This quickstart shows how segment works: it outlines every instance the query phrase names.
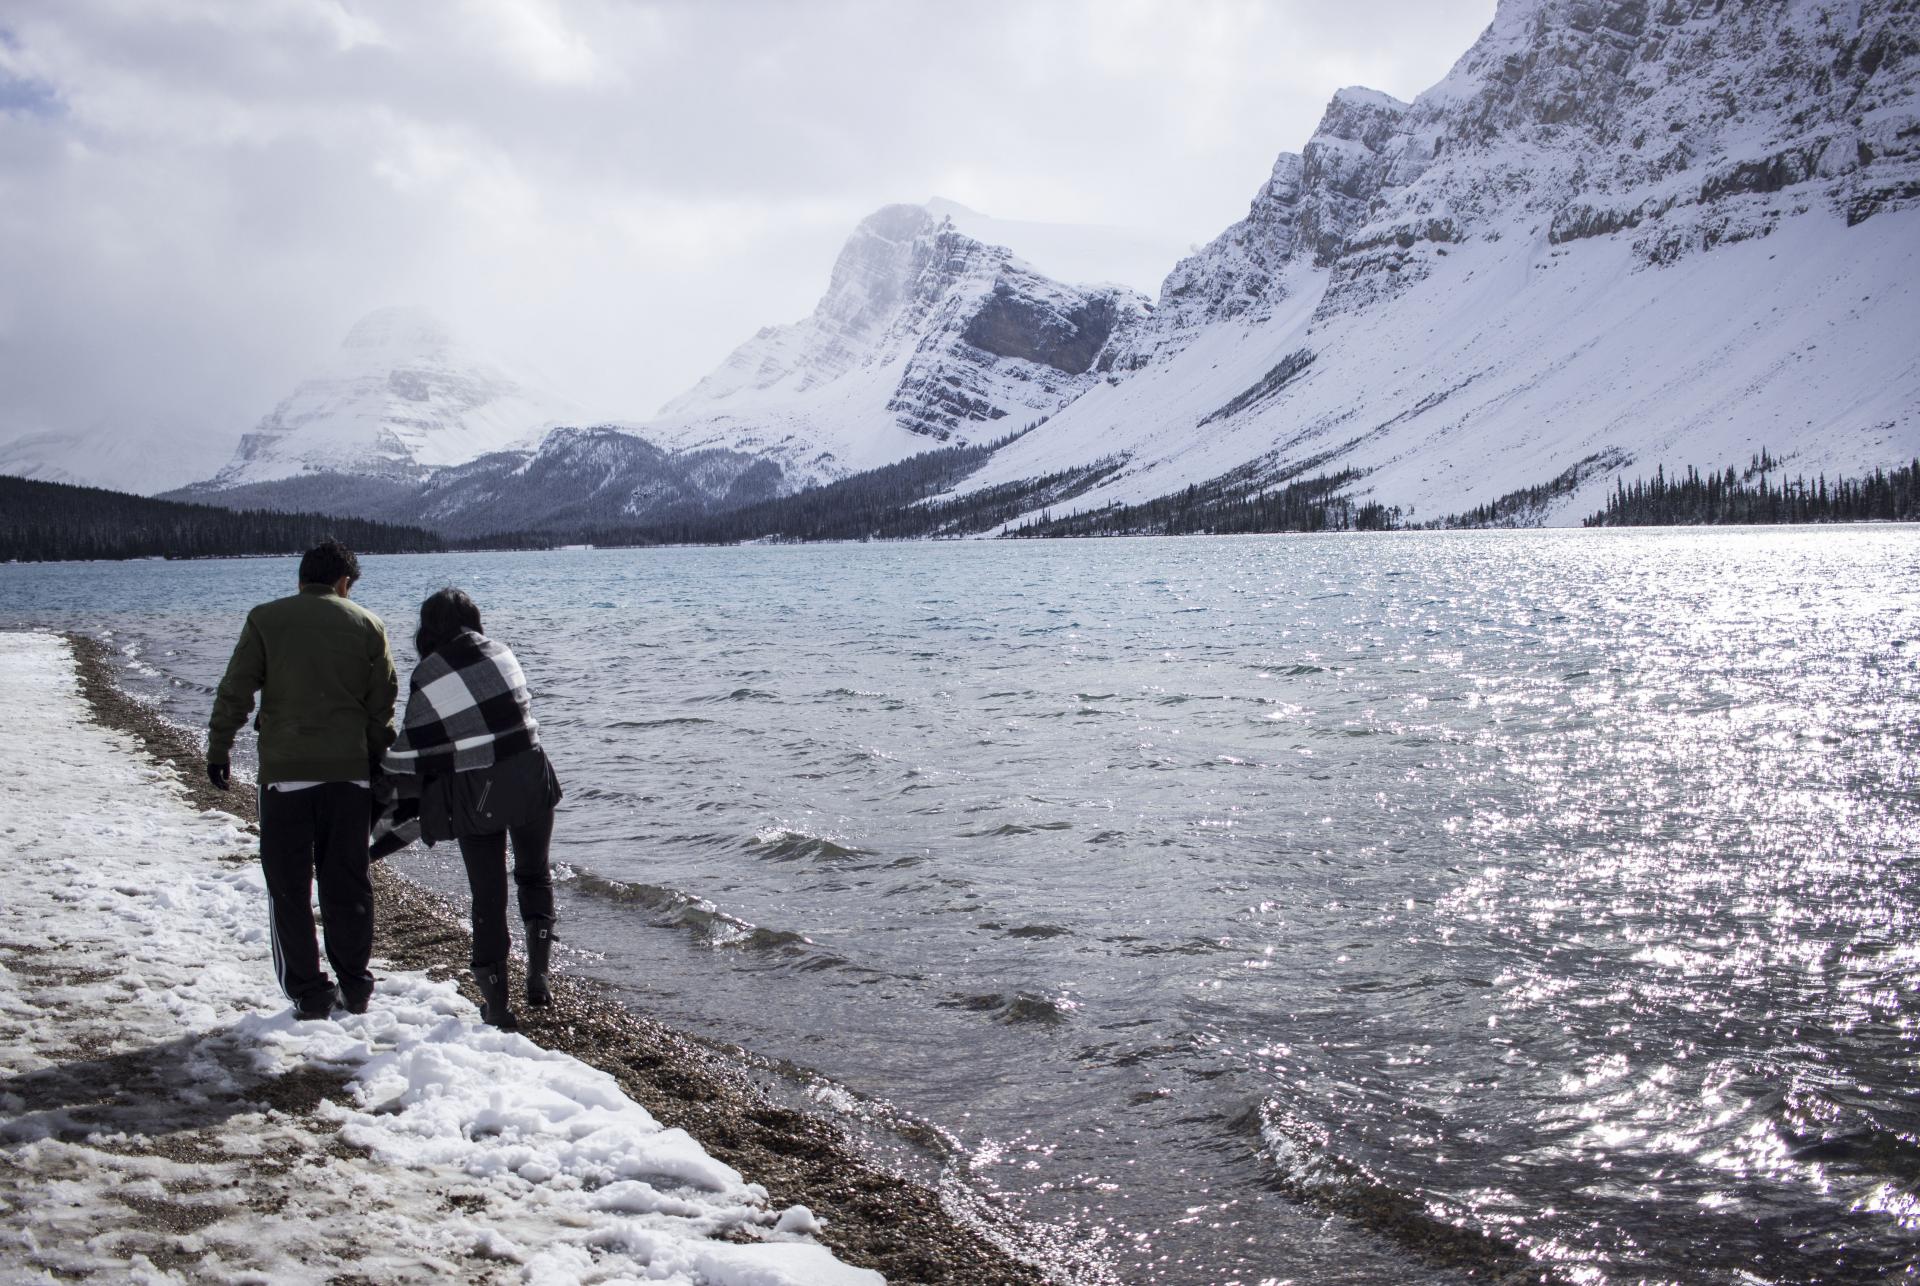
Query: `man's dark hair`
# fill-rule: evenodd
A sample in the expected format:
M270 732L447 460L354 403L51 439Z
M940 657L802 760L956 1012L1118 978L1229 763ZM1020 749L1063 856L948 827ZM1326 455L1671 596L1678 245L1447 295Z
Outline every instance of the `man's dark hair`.
M356 582L360 576L360 569L356 554L335 539L328 539L303 554L299 569L299 579L302 584L334 584L343 577Z
M460 588L448 587L437 591L422 603L420 611L420 625L415 637L416 654L423 660L456 637L463 631L483 632L479 609L470 596Z

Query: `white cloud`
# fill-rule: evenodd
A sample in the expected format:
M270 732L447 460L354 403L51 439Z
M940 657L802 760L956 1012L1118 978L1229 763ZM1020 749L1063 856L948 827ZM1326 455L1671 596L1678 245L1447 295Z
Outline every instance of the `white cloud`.
M615 0L247 0L10 0L0 28L0 436L99 423L246 430L365 310L414 301L445 313L605 416L640 417L689 384L755 328L806 312L852 222L882 203L944 195L1005 219L1104 223L1155 230L1180 245L1206 240L1240 215L1279 151L1301 146L1334 88L1359 81L1408 98L1439 77L1491 16L1493 0L1356 0L1336 7L1297 0L982 0L962 6L861 0L622 3Z
M483 38L483 44L506 70L536 82L557 85L583 85L593 83L602 67L585 35L571 25L566 14L557 6L536 0L467 0L464 6L470 32Z

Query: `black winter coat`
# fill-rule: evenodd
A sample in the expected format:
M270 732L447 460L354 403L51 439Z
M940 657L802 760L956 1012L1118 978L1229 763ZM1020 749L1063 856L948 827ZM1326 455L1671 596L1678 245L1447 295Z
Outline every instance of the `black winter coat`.
M537 744L487 767L426 777L421 794L421 837L430 844L446 840L496 833L527 824L556 806L562 798L561 786L543 749Z

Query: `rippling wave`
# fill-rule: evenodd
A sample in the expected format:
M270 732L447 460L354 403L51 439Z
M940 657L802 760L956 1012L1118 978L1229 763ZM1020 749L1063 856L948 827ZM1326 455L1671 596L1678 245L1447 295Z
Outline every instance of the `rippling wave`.
M653 914L655 924L686 928L704 945L716 948L778 953L819 962L839 963L838 958L813 950L814 943L801 932L764 928L726 913L706 899L664 886L605 878L589 870L574 868L570 878L564 881L570 893L640 907Z

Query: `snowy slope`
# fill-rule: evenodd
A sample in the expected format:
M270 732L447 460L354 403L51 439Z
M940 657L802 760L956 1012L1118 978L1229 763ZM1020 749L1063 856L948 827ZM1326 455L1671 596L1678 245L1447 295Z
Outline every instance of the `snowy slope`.
M809 318L763 329L653 421L630 428L669 450L719 447L761 454L783 465L790 485L876 467L937 446L986 440L1023 427L1053 412L1098 381L1097 365L1112 335L1137 319L1146 301L1123 286L1072 287L1051 280L1001 247L979 242L924 206L886 206L859 224L835 264L828 291Z
M351 329L336 354L243 437L231 461L210 482L215 490L320 473L414 479L429 469L467 462L487 453L536 442L545 429L579 414L573 405L458 343L444 323L422 310L394 307L371 312Z
M1465 246L1390 308L1319 316L1329 273L1300 264L1286 276L1295 304L1259 327L1215 326L1173 360L1093 393L993 460L967 487L1047 473L1112 454L1130 455L1129 468L1076 507L1149 499L1266 458L1271 472L1364 470L1357 492L1404 508L1412 520L1436 518L1552 478L1592 456L1619 452L1555 511L1564 522L1597 510L1616 473L1740 463L1764 447L1806 473L1853 473L1920 454L1920 358L1912 321L1920 310L1920 215L1907 210L1850 229L1830 214L1795 221L1768 238L1696 256L1659 274L1634 269L1630 247L1602 240L1557 249L1543 244L1517 264L1501 245ZM1293 353L1313 353L1313 363L1268 402L1210 423L1198 423L1251 388Z
M1920 62L1911 7L1894 0L1768 0L1742 5L1576 0L1504 0L1491 27L1442 82L1408 106L1368 90L1341 90L1301 156L1282 155L1244 220L1173 270L1153 317L1118 341L1110 378L989 464L969 490L1120 454L1129 466L1076 506L1153 498L1253 461L1269 477L1359 469L1356 493L1435 518L1585 465L1586 483L1560 500L1550 520L1577 521L1619 473L1742 463L1763 446L1804 472L1856 472L1920 455L1920 111L1915 94Z
M809 1236L818 1224L804 1207L770 1208L766 1194L678 1129L665 1129L602 1071L484 1026L450 982L383 970L369 1013L301 1024L275 991L260 869L243 857L252 841L227 814L193 812L169 775L148 767L131 740L89 722L66 646L51 634L0 634L0 684L31 693L0 738L0 780L8 781L7 896L0 910L0 1052L8 1089L0 1098L0 1275L11 1282L87 1277L145 1281L650 1281L692 1286L884 1286L880 1274L844 1265ZM315 1074L347 1080L347 1102L319 1101L305 1124L276 1087L310 1085Z
M34 432L0 444L0 474L150 495L209 476L232 454L233 436L190 427L154 427L132 431L110 420L84 430Z

